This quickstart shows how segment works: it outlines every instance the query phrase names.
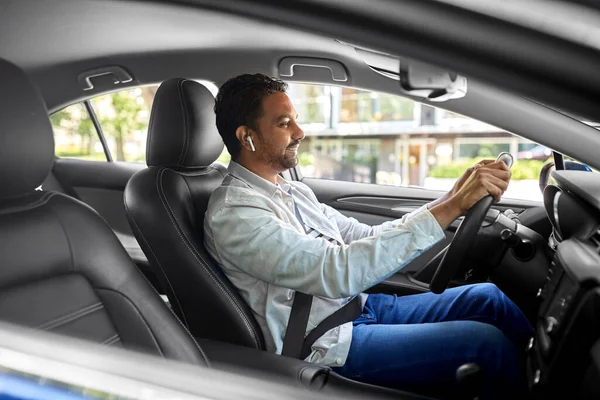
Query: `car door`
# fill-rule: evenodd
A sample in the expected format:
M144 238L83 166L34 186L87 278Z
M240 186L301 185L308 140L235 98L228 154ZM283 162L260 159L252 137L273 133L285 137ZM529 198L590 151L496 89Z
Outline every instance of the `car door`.
M295 170L295 178L308 185L320 201L333 207L345 215L367 224L374 225L400 217L443 195L463 172L481 158L493 158L502 151L511 152L516 160L513 170L513 180L502 201L493 207L503 211L510 209L518 213L522 222L545 235L549 234L550 228L541 202L542 196L538 184L539 170L552 153L548 150L531 152L537 145L500 129L469 118L393 95L332 86L291 83L289 94L299 114L299 121L306 135L299 152L299 164ZM446 238L372 290L378 292L411 293L428 290L419 281L428 282L432 276L443 249L449 244L458 225L458 220L446 232Z

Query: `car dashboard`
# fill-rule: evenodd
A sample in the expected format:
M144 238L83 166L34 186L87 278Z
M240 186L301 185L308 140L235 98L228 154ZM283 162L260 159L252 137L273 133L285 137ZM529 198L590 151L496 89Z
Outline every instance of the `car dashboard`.
M575 399L600 398L600 174L580 171L556 171L552 174L556 184L548 186L544 192L544 204L553 228L550 244L556 250L544 284L539 290L538 297L540 304L534 335L531 339L527 351L527 374L529 386L535 398L564 398Z

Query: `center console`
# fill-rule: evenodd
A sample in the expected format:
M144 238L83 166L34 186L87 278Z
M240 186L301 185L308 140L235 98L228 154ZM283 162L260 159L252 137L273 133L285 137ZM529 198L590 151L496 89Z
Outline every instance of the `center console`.
M538 298L541 302L534 335L530 340L527 352L527 377L529 386L534 398L547 399L553 398L576 399L600 398L600 247L598 242L569 239L559 245L544 285L538 292Z

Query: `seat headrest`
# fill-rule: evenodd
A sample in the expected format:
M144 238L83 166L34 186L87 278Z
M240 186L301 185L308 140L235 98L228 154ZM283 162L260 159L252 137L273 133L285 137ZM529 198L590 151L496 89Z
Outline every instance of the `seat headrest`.
M0 199L11 198L26 194L34 191L36 187L40 186L51 170L54 158L54 141L53 132L45 104L39 92L25 72L15 65L0 58L0 193Z
M223 151L224 145L216 127L216 120L214 112L214 97L208 89L199 83L194 81L180 78L175 78L163 82L156 93L152 108L148 136L146 157L148 166L165 166L177 169L188 169L204 167L213 163Z

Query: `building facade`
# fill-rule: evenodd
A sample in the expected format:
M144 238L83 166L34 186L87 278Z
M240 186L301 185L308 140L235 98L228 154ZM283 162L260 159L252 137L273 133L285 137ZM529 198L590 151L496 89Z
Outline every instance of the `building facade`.
M437 167L447 166L480 157L494 158L501 151L511 152L515 158L522 152L532 148L535 144L490 125L398 96L331 86L291 84L288 93L299 115L299 122L307 135L300 148L300 163L304 176L370 183L426 186L426 180Z

